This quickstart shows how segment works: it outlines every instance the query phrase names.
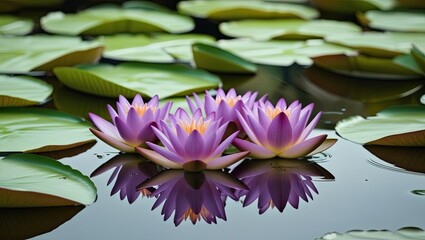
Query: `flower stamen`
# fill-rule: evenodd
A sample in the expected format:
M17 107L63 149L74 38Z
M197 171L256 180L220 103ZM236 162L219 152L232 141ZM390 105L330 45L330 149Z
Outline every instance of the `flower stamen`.
M282 112L285 113L288 118L289 118L291 113L290 114L290 110L286 109L283 110L279 107L271 108L273 107L268 106L265 112L268 117L272 120L279 114Z
M187 134L190 134L192 131L197 130L201 135L204 134L208 127L210 122L209 120L205 121L201 118L197 121L194 119L193 119L189 122L182 122L184 121L180 120L180 126L184 129Z
M216 104L218 105L221 101L225 101L229 106L233 108L236 103L240 100L241 100L241 96L237 96L236 98L232 97L224 97L224 98L220 96L216 97Z

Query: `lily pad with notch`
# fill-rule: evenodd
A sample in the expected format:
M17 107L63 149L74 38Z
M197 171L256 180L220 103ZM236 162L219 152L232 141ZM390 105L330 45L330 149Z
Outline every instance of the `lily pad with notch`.
M0 73L21 73L26 74L32 71L50 71L57 66L72 66L77 64L90 63L96 62L101 56L103 49L103 45L96 41L82 41L80 38L74 37L41 35L34 35L30 36L0 36Z
M364 145L404 146L417 147L425 147L425 106L398 106L388 108L380 112L375 116L364 118L360 116L352 116L337 123L335 130L340 136L351 141Z
M96 140L88 129L92 125L82 118L54 110L37 108L11 108L0 108L0 128L2 133L0 139L0 152L47 152L67 149L83 145Z
M46 32L65 35L99 35L121 33L165 32L174 33L182 33L191 31L194 27L194 21L189 17L185 16L169 11L162 11L148 10L140 8L122 8L118 6L111 5L94 7L81 11L75 14L67 14L60 12L53 12L41 18L41 26Z
M179 35L165 34L142 35L118 34L119 35L105 36L100 40L104 43L106 48L103 54L104 57L110 59L124 61L135 61L157 63L172 63L178 61L187 62L191 62L193 59L192 55L191 44L196 42L211 43L215 41L215 40L212 36L199 34L183 34Z
M13 77L2 75L0 75L0 107L11 106L25 106L41 104L46 101L53 91L53 87L49 84L42 80L30 77L22 76Z
M309 21L297 19L283 19L261 20L253 20L244 20L220 23L219 27L220 31L224 34L231 37L237 37L241 38L246 37L257 40L269 40L273 39L290 40L302 40L314 38L322 38L328 35L345 33L350 32L360 32L361 28L353 23L329 20L311 20Z
M254 0L246 1L238 1L216 0L212 1L204 0L198 0L196 1L183 1L178 4L178 8L179 12L195 17L219 20L231 20L249 18L253 19L276 18L288 18L311 19L319 17L319 12L313 8L296 4L272 2L267 2Z
M58 161L42 156L31 154L12 154L0 160L0 168L2 173L0 176L0 207L14 208L17 207L35 207L58 206L87 205L92 203L96 200L97 192L95 185L90 179L77 170L73 169L69 166L65 165Z
M193 92L198 92L218 87L221 83L220 78L203 70L195 69L186 66L174 64L133 63L124 63L114 66L108 64L90 65L82 65L75 67L61 67L55 68L54 73L63 84L73 89L83 92L100 96L111 97L117 97L120 95L131 98L139 93L144 97L152 97L157 94L160 98L165 98L173 96L184 96Z

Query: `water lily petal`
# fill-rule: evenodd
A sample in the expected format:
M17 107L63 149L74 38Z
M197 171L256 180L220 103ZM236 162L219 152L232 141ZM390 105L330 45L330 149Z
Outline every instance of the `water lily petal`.
M289 145L291 143L292 139L292 130L291 125L288 118L284 112L281 112L273 119L268 129L267 134L267 142L264 144L270 146L271 150L275 152L275 153L279 153L283 151L285 147Z
M98 129L107 135L113 136L115 138L120 139L118 132L115 126L113 125L109 122L95 114L91 113L89 113L89 115L92 121Z
M115 124L114 120L116 116L117 117L118 116L117 112L114 110L112 106L108 104L107 107L110 117L114 124Z
M136 95L133 100L132 103L132 105L136 105L143 106L144 104L144 102L140 94L136 94Z
M90 131L97 137L104 142L113 147L124 152L135 152L135 151L134 147L132 147L111 136L92 128L90 128Z
M220 144L214 151L211 155L212 156L215 158L217 156L221 156L224 151L232 142L239 133L239 131L236 131L236 132L232 134L223 141Z
M248 136L250 140L259 145L261 144L260 142L252 130L250 126L241 113L238 110L237 115L243 129Z
M243 151L245 152L241 152L224 156L221 157L213 160L209 161L207 165L207 169L216 170L224 168L229 166L240 160L245 157L249 154L249 151Z
M280 98L277 103L276 106L277 107L278 107L282 110L286 109L287 108L287 104L284 98Z
M247 116L247 121L249 124L253 133L254 133L259 142L261 142L263 143L267 141L267 128L264 128L264 125L262 125L257 121L259 120L255 119L250 115Z
M123 140L131 145L135 146L135 147L139 145L139 144L136 133L126 125L126 123L120 117L116 117L115 119L116 125L117 131L118 129L119 134Z
M139 147L136 147L136 151L153 162L159 165L166 167L166 168L177 169L181 168L181 165L178 164L169 160L158 153L154 151Z
M126 122L126 124L129 128L138 133L140 130L140 129L144 124L141 119L140 115L137 112L135 108L131 107L128 112Z
M157 140L157 136L155 134L152 129L152 127L157 127L157 123L156 122L152 122L143 126L140 130L137 136L138 141L141 142L148 142L146 141L152 142L156 140Z
M250 152L250 156L255 158L264 159L271 158L276 156L276 154L264 147L248 141L236 138L233 141L233 145L237 147L239 150L244 151L248 151Z
M204 96L204 106L205 114L208 115L212 113L217 111L217 107L218 107L215 99L208 94Z
M304 130L300 138L299 137L299 141L302 141L308 137L308 136L312 131L316 125L319 120L322 113L320 111L309 124Z
M292 147L283 153L279 155L280 157L287 158L296 158L305 156L320 146L326 139L327 135L320 135L318 136L317 136L302 142Z
M271 199L272 200L275 207L282 213L288 201L291 190L291 183L289 178L286 174L274 173L273 172L274 176L269 176L267 186L270 193Z
M185 159L190 160L203 160L204 155L206 155L206 154L203 149L204 147L204 143L202 135L200 134L198 130L193 130L190 134L187 139L185 145L185 150L187 158Z
M165 158L172 162L176 162L179 166L179 169L181 169L183 164L186 162L183 158L172 151L171 150L161 146L152 143L150 142L145 143L153 150L164 157Z
M159 101L159 99L158 95L154 95L156 96L153 96L149 102L147 104L148 107L154 108L158 107Z

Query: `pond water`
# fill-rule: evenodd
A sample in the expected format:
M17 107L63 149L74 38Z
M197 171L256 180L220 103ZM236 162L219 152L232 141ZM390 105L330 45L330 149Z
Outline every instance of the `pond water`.
M157 167L147 164L141 156L119 155L117 151L99 140L95 145L48 155L79 170L86 175L90 175L103 164L111 160L109 169L91 178L98 189L97 202L85 207L73 207L26 209L0 209L0 224L9 226L10 236L33 237L37 239L185 239L199 238L207 239L316 239L330 232L346 232L352 230L386 229L392 231L405 227L417 227L425 229L425 148L365 147L338 137L333 129L337 121L353 115L370 116L389 106L414 104L418 105L425 92L424 80L404 80L364 79L338 75L313 66L308 68L297 66L287 67L260 66L257 75L221 75L225 90L234 87L240 95L248 91L258 91L260 95L267 94L273 103L283 96L289 103L297 99L305 105L314 102L316 112L322 111L323 115L312 135L324 133L339 140L332 148L308 160L292 161L267 161L261 163L248 160L230 167L224 176L206 173L200 177L180 172L166 174L161 171L163 178L179 181L181 191L193 192L204 187L207 182L222 191L229 190L222 185L228 181L236 185L242 181L252 189L257 189L258 193L251 192L253 202L245 207L243 202L244 197L234 200L229 195L225 201L216 201L219 207L224 205L225 217L216 217L216 223L209 224L202 218L193 225L189 218L176 226L173 212L167 221L161 213L164 203L151 210L158 198L142 196L134 189L146 179L142 175L155 176L159 171ZM106 104L114 103L115 99L99 98L74 91L63 86L54 77L45 77L55 88L53 98L41 107L53 108L84 117L91 111L102 115L106 115ZM268 204L268 181L284 190L279 199L281 205L269 208L260 213L256 194L260 196L264 205ZM116 183L116 175L121 166L121 170L118 175L120 186ZM110 194L116 184L115 194ZM215 195L211 190L205 194ZM239 190L241 196L247 193Z
M315 109L325 112L318 127L312 134L326 133L333 138L338 138L337 144L323 154L316 155L311 161L317 162L313 169L322 168L319 172L311 169L308 163L296 165L290 164L280 173L283 177L287 171L312 176L312 182L318 193L310 189L313 200L308 197L308 203L300 198L297 210L289 202L281 213L276 206L259 215L256 199L250 206L243 207L242 200L236 201L228 197L225 206L226 220L217 218L217 224L209 224L202 219L193 225L189 219L176 226L173 221L174 212L166 222L161 214L162 205L151 211L156 199L139 196L131 205L127 199L120 200L119 192L111 196L115 178L108 187L107 183L115 168L111 166L109 170L92 178L98 190L98 198L95 203L83 209L63 224L51 232L40 235L35 239L107 239L130 238L159 239L170 238L181 239L202 236L203 239L212 239L236 237L242 239L316 239L332 231L344 232L355 229L387 229L392 231L409 226L424 228L423 209L425 198L421 190L425 190L424 177L424 165L425 153L423 148L412 149L377 147L370 149L376 156L362 146L340 138L331 129L336 121L352 114L367 115L372 114L389 105L416 103L424 91L422 82L410 81L400 84L398 88L386 90L382 84L394 84L394 82L372 81L343 77L325 72L321 69L293 67L288 69L271 67L262 67L259 75L255 77L239 76L223 76L237 80L236 88L239 93L251 90L269 94L270 99L275 100L280 97L284 97L290 101L298 98L305 104L312 102L316 104ZM88 175L100 166L117 155L116 150L99 141L94 146L75 156L62 158L60 161L73 167ZM73 113L84 112L87 107L114 100L97 98L79 93L61 86L57 86L55 102L46 104L50 106L56 104L61 110ZM138 171L137 164L144 161L142 157L131 157L126 171L119 176L123 179L133 178L126 189L131 189L143 182L144 178L137 178L137 174L148 170ZM338 87L341 81L352 83L352 88L345 89ZM72 99L73 105L61 104L61 96ZM58 224L66 217L46 215L44 221L57 217ZM276 183L285 188L289 187L288 182L278 178ZM136 192L124 191L124 196L136 196ZM23 214L22 222L29 218ZM266 186L258 186L266 191ZM116 160L114 166L120 166Z

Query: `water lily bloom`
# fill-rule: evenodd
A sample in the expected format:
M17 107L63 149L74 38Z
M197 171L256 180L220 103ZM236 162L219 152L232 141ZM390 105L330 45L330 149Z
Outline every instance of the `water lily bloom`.
M188 97L186 97L189 106L193 114L200 107L204 112L206 116L207 116L213 113L216 115L216 118L222 118L223 122L228 122L235 125L233 132L237 130L242 131L239 120L237 116L237 111L242 111L243 107L250 109L254 106L258 93L256 92L248 92L243 95L237 95L235 89L230 89L226 94L223 89L219 88L215 97L211 96L209 92L206 92L203 102L196 93L193 94L195 103ZM259 101L263 102L267 97L265 94Z
M164 121L160 122L161 130L153 126L152 128L163 145L159 145L148 141L147 144L152 150L139 147L136 148L139 153L156 163L167 168L176 169L184 169L188 171L200 171L206 169L222 169L232 164L246 156L249 152L245 151L233 154L222 156L223 152L231 143L239 132L237 131L223 140L223 136L228 124L227 122L223 124L221 119L216 119L213 114L207 117L203 117L200 109L196 110L194 114L190 117L185 110L179 108L174 115L169 115L169 125Z
M138 190L137 186L152 177L158 174L162 170L159 166L137 154L125 154L119 154L100 166L91 175L91 177L100 175L112 169L114 169L108 181L107 185L109 185L115 180L114 186L111 191L111 196L119 192L120 199L124 201L125 197L131 205L139 196L143 196L150 197L155 188L152 187L144 189Z
M313 191L318 195L318 191L313 182L312 177L324 179L334 179L333 175L325 169L317 164L306 160L283 159L278 158L267 160L246 160L235 168L231 173L233 175L248 186L248 190L236 190L235 194L238 199L245 197L243 201L243 207L248 206L258 199L258 208L260 214L264 213L267 209L276 207L282 213L288 203L298 210L299 198L308 203L309 199L313 200Z
M247 188L243 183L226 172L218 171L186 172L182 170L167 170L162 172L158 175L150 179L139 185L138 189L151 188L157 188L151 195L158 198L151 209L155 209L163 203L163 207L161 213L164 217L164 222L174 213L174 224L177 226L184 220L190 219L193 224L203 219L209 224L217 222L216 218L226 220L226 216L224 206L228 196L236 198L233 192L236 190L246 190Z
M244 108L242 112L238 112L238 118L249 139L249 140L236 138L232 144L242 151L250 151L250 156L261 159L266 159L278 156L284 158L298 158L311 155L325 150L332 146L336 141L336 139L328 139L326 134L307 139L317 123L321 114L319 112L307 126L313 107L313 103L303 108L297 100L288 106L282 97L275 106L268 101L257 103L252 110L248 108Z
M117 105L117 112L108 104L108 109L113 123L109 122L95 114L89 113L90 118L99 130L90 128L91 132L104 142L119 150L126 152L135 152L134 148L139 146L146 147L146 141L153 142L157 140L157 138L152 129L151 126L158 126L158 122L165 119L168 114L172 104L170 101L159 108L159 103L158 96L154 96L149 102L145 103L139 94L137 94L131 104L128 101L125 97L120 96Z

